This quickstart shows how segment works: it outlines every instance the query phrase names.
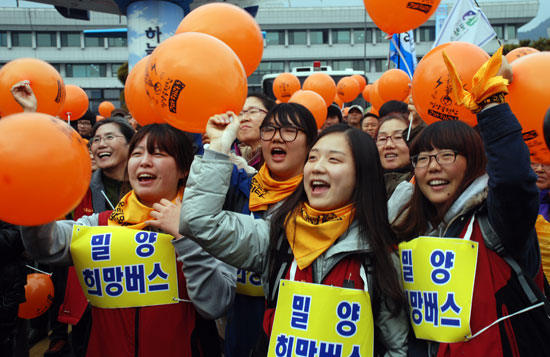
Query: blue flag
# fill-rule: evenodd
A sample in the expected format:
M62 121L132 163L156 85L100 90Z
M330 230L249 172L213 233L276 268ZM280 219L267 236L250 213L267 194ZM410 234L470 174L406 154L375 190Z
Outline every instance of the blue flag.
M400 69L407 73L410 76L411 80L417 64L416 52L415 51L413 30L407 32L393 35L390 44L390 52L389 59L396 64L396 68Z

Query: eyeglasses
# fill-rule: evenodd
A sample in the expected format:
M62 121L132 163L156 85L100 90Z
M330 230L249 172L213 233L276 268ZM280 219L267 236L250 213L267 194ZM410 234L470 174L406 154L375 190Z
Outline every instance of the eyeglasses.
M297 137L299 131L303 131L303 129L293 126L284 126L280 127L268 126L264 126L260 128L260 136L263 141L268 141L272 140L278 130L282 140L286 142L290 142L294 141Z
M87 120L78 120L77 123L77 125L86 126L92 126L91 122Z
M453 164L456 160L457 155L461 153L457 151L442 151L438 153L433 155L423 154L419 154L411 157L411 162L414 168L423 168L429 166L432 157L435 158L436 162L441 165L446 165Z
M401 132L397 134L384 136L378 136L376 140L376 145L378 146L382 146L386 145L389 139L395 144L403 143L404 142L404 138Z
M100 143L102 139L106 143L112 143L119 137L123 137L125 136L121 135L108 134L104 136L95 136L92 138L90 140L91 145L96 145Z
M252 119L257 119L260 115L262 113L266 113L268 112L264 110L259 108L254 108L254 107L247 110L241 112L238 116L240 118L247 116Z

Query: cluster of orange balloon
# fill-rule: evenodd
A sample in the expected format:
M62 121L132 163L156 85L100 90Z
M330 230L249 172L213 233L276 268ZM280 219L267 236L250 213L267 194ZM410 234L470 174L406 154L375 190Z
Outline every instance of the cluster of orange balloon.
M51 116L41 113L18 113L0 119L0 167L9 168L0 174L0 196L2 200L0 207L0 220L19 225L38 225L53 221L71 211L80 201L88 189L91 176L91 162L87 146L78 133L65 123Z
M5 116L10 114L19 113L23 111L22 107L15 101L10 91L12 86L18 82L25 80L29 81L37 100L37 111L43 113L55 116L60 112L65 101L66 87L62 78L58 71L47 62L33 58L22 58L13 60L4 65L0 71L0 115Z
M54 298L54 288L53 283L49 275L37 273L27 274L27 283L25 286L25 295L26 301L19 305L18 317L25 319L33 319L45 313L50 307Z
M363 0L365 7L372 20L378 28L390 35L397 33L405 32L418 27L429 19L436 10L441 0L425 0L414 2L407 0Z
M290 73L285 72L278 75L273 82L272 89L275 96L280 102L284 103L288 102L293 94L301 88L301 84L298 78L294 75Z
M305 90L309 90L317 93L323 98L326 105L327 106L331 104L336 95L336 84L332 78L329 74L318 72L320 73L315 73L307 77L303 84L302 89Z
M263 52L263 38L259 27L252 16L237 6L225 3L211 3L195 9L182 20L174 36L164 41L153 51L144 67L145 92L149 99L152 110L156 115L148 119L138 119L142 122L161 119L182 130L197 133L204 132L207 121L212 115L229 111L240 112L245 101L247 93L247 76L254 72L261 60ZM134 103L130 105L132 114L136 118L145 116L136 111L145 105ZM130 92L138 92L142 90L134 87ZM141 73L134 76L140 77Z

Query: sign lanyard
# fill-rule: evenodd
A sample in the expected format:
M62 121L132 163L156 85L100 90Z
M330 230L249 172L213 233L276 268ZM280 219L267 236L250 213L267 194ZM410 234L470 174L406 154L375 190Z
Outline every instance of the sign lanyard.
M365 270L363 264L361 264L360 269L360 276L364 284L364 291L368 292L368 282ZM297 264L296 259L293 259L293 261L290 268L289 275L289 280L294 281L295 281L295 277L297 269Z

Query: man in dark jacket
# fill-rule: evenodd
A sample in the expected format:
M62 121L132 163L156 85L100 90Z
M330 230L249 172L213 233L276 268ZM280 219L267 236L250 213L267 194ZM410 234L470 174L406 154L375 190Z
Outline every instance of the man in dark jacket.
M16 226L0 221L0 356L13 356L15 335L19 304L25 301L26 270L24 261L21 255L24 250L19 230Z

